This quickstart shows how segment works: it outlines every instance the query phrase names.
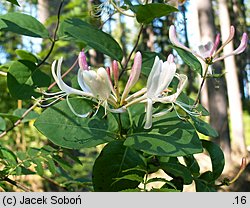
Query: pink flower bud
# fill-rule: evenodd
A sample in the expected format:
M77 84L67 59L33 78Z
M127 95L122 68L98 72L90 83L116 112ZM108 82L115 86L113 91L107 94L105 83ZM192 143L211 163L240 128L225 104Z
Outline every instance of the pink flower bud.
M116 84L118 83L119 75L119 68L118 64L116 60L115 59L112 63L112 70L114 78L115 85Z
M89 66L88 66L85 53L82 51L79 53L78 59L79 65L81 69L85 70L89 70Z
M141 72L142 58L141 54L142 53L138 52L135 54L134 63L131 70L130 76L125 87L123 94L122 93L121 103L123 102L129 93L132 87L135 85L139 78Z

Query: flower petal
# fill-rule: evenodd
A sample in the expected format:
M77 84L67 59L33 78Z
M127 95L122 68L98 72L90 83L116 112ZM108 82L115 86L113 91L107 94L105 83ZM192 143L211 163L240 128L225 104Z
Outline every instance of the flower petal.
M153 108L153 104L152 99L148 98L147 100L146 109L146 121L144 127L144 129L150 129L152 126L152 113L153 109L151 108Z
M168 61L164 62L162 66L162 71L160 76L159 85L155 93L156 94L161 94L164 90L168 88L169 85L173 79L175 75L176 71L176 65L173 61L172 54L170 54L169 57L172 57L167 59L171 61Z
M244 52L245 48L246 49L248 42L248 37L246 33L243 33L242 37L241 42L237 49L236 49L230 53L222 56L218 58L214 59L213 63L214 62L219 61L233 55L237 55L243 52Z
M159 85L159 81L161 74L162 66L163 64L162 59L161 61L157 55L155 58L154 64L148 78L147 83L147 97L151 98L154 97L159 96L155 93Z
M67 93L68 94L75 94L79 95L92 97L93 96L92 94L87 92L83 92L77 89L75 89L69 86L62 80L61 71L61 67L63 59L64 58L60 58L57 65L57 70L55 74L55 69L56 61L53 62L52 67L52 74L54 78L57 83L58 86L62 91Z
M81 69L85 70L89 70L89 66L88 66L85 53L82 51L79 53L78 60L78 62Z

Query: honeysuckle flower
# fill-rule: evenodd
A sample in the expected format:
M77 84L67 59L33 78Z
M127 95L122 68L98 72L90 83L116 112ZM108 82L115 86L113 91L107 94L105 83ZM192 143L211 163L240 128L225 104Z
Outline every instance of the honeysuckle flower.
M54 61L52 65L52 75L57 84L61 91L56 93L43 93L46 95L54 95L58 97L55 101L65 96L67 100L68 105L74 114L80 117L86 117L91 113L82 114L78 114L73 108L69 101L68 97L73 94L96 100L98 102L97 113L100 105L104 107L106 113L106 110L116 113L120 113L126 111L123 109L118 107L116 95L115 96L114 91L110 77L110 75L106 69L102 67L95 71L88 66L84 52L80 52L78 59L80 68L79 67L77 78L81 90L76 89L69 86L62 80L61 70L61 66L63 61L63 58Z
M187 76L183 74L176 74L176 64L174 63L174 59L173 55L169 55L167 61L163 62L157 55L156 57L153 66L148 78L146 88L144 88L125 99L127 103L125 106L126 108L136 103L146 103L146 112L145 123L144 128L147 129L151 128L152 124L152 118L157 116L161 116L169 112L169 110L163 111L159 113L153 115L153 104L158 102L166 104L171 103L173 107L174 104L181 105L183 104L177 101L178 97L182 91L185 85L187 80ZM174 77L176 77L179 81L176 92L170 95L168 93L168 88ZM185 105L182 109L186 110Z
M174 62L174 58L172 54L171 53L168 57L167 61L164 62L157 57L156 56L154 64L147 81L147 91L146 96L147 94L146 111L146 120L144 128L147 129L151 128L152 124L152 117L155 116L160 116L168 112L169 110L153 115L153 104L157 102L164 103L170 103L175 104L176 100L182 91L185 85L187 80L187 76L183 74L176 74L176 65ZM177 87L177 91L173 94L172 95L168 95L167 89L172 81L175 76L179 81L179 83Z
M248 37L246 33L243 33L241 40L241 42L237 49L228 54L223 54L223 55L219 57L220 53L227 44L232 41L233 37L234 39L235 30L233 26L230 27L230 33L227 39L224 43L222 43L221 47L217 50L218 47L220 42L220 34L217 35L214 43L210 42L209 42L205 45L203 45L199 46L199 53L185 46L181 43L177 39L175 27L171 24L169 31L169 38L172 44L187 51L192 53L195 56L199 58L207 64L209 65L233 55L236 55L241 53L246 49L248 41Z

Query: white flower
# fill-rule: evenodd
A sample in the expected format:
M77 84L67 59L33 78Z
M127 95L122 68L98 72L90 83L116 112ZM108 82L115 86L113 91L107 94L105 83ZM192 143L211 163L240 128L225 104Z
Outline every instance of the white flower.
M183 74L176 74L176 64L174 63L174 59L173 55L169 55L167 61L164 62L156 56L153 66L148 78L147 83L147 87L140 90L127 98L126 101L129 103L124 106L128 107L136 103L146 103L146 120L144 128L147 129L151 128L152 124L152 117L161 116L169 112L169 110L158 113L153 116L153 104L157 102L164 103L164 104L169 103L180 105L180 103L177 103L176 100L182 91L184 87L187 80L187 76ZM176 77L179 81L176 92L168 96L168 88L174 77Z
M115 113L120 113L125 111L124 109L118 108L116 95L113 94L113 88L108 72L102 67L95 71L90 68L87 63L85 54L81 51L78 58L80 68L79 68L78 72L78 84L82 90L75 89L69 86L63 81L61 71L61 67L63 58L54 61L52 65L52 73L53 77L61 91L56 93L43 93L46 95L56 95L57 99L49 104L52 104L62 97L66 96L67 101L70 108L74 114L80 117L86 117L91 113L82 114L78 114L73 108L69 101L68 97L73 94L82 96L87 98L96 100L98 103L96 114L101 104L105 109L105 113L107 109L108 110Z
M187 79L187 76L182 74L183 75L177 75L176 72L176 64L174 63L174 59L173 55L169 55L167 61L164 62L157 57L155 59L153 67L148 78L147 85L147 91L146 96L147 94L146 111L146 122L144 128L147 129L151 128L152 124L153 110L153 104L157 102L164 103L174 103L184 87ZM175 76L179 79L179 83L177 88L177 92L171 95L170 94L169 96L167 92L165 92L169 86L171 82ZM166 113L158 113L157 116L159 116Z

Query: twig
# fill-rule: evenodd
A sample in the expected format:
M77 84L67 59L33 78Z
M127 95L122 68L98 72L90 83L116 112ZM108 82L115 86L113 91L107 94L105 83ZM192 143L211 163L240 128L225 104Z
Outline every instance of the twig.
M54 48L55 44L55 43L57 40L56 38L59 27L60 21L60 17L62 6L64 2L64 0L62 0L59 6L58 12L57 15L57 21L55 30L53 36L52 43L50 49L48 53L45 57L38 65L39 68L42 64L44 64L51 54Z
M201 91L205 82L207 75L209 66L207 63L204 75L199 89L196 99L193 105L194 106L196 106L197 105L199 101L199 97L201 93Z
M142 33L144 26L145 25L141 25L140 31L139 31L136 42L132 50L129 55L127 60L123 67L123 68L119 76L119 80L123 74L126 70L127 67L132 55L136 49L139 43L140 37Z
M0 138L4 136L10 131L20 124L22 120L26 117L28 113L32 111L40 102L42 100L39 100L37 101L28 109L24 112L20 119L17 120L12 127L11 127L0 134Z
M18 182L14 181L11 179L7 177L5 178L2 179L2 180L7 182L14 186L15 186L20 189L26 192L30 192L33 191L29 189L29 188L22 184Z

